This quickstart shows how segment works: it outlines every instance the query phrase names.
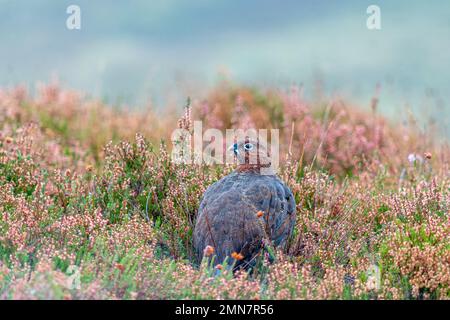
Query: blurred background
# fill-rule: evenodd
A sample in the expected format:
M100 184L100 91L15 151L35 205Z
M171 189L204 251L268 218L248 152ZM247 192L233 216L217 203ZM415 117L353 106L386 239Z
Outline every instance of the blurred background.
M411 111L425 126L429 121L438 123L444 136L450 136L448 127L450 115L450 1L371 1L357 0L335 1L277 1L273 0L241 1L236 0L218 1L203 0L191 1L159 0L104 1L0 0L0 87L10 87L24 83L31 92L39 82L59 81L64 87L77 89L111 104L136 107L151 104L162 110L170 101L178 103L187 96L200 97L224 77L238 84L261 87L284 88L303 83L306 95L313 95L318 85L328 95L338 95L368 108L378 83L380 87L380 110L390 117L407 117ZM66 8L73 4L81 7L81 30L66 29ZM367 6L377 4L381 10L381 30L367 30Z

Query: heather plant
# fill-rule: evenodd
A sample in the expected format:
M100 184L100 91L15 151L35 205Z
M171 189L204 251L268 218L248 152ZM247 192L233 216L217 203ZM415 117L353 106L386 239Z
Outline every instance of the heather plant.
M120 110L86 98L78 93L62 89L56 84L41 86L34 98L22 87L0 90L0 298L6 299L450 299L450 219L449 148L418 132L416 128L396 127L376 112L376 100L372 101L372 110L367 112L335 98L306 101L300 88L292 88L289 92L270 90L264 91L222 83L201 101L192 100L192 109L157 116L157 111ZM292 190L296 200L297 225L287 247L280 251L268 244L253 271L233 273L230 269L238 255L221 265L214 264L214 258L195 261L192 246L192 233L201 196L208 186L233 170L233 166L175 163L171 157L171 131L177 124L175 114L181 117L178 126L189 130L193 119L203 120L205 129L211 126L222 130L244 126L281 129L281 165L278 173ZM204 252L213 258L213 248Z

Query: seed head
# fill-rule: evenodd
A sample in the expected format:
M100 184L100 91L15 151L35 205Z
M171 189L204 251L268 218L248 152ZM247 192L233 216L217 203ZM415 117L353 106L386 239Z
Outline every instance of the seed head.
M232 258L236 260L242 260L244 257L242 254L235 252L234 251L231 255Z
M122 273L125 269L125 267L121 264L117 263L116 262L115 267L121 271Z
M212 255L213 253L214 255L214 248L212 246L208 245L207 245L204 250L204 256L208 257Z

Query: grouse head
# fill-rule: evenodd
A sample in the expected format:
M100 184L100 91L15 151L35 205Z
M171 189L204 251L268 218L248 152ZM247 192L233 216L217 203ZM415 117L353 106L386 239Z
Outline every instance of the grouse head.
M244 140L234 143L230 149L233 151L238 163L238 171L241 172L250 171L259 173L261 168L267 168L271 166L271 162L269 154L265 143L257 139L256 140L246 137Z

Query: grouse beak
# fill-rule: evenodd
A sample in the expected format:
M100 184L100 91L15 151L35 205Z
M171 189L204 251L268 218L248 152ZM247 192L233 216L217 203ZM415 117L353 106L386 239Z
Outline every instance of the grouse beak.
M229 147L228 150L232 151L230 150L232 150L236 156L239 154L238 145L239 144L235 143Z

